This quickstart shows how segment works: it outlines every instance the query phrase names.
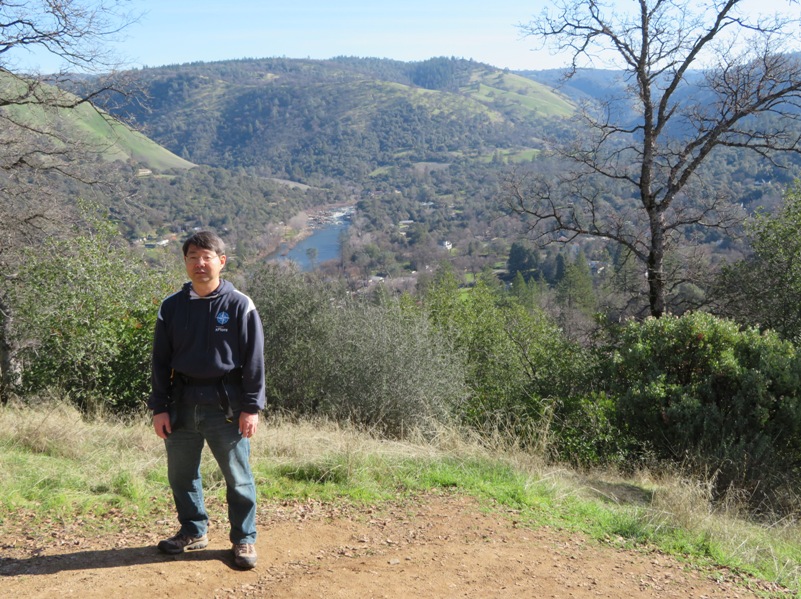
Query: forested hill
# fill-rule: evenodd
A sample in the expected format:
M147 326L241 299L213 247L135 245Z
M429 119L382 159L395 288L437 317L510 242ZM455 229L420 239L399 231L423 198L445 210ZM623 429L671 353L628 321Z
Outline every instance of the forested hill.
M577 102L620 90L621 78L608 71L584 71L559 92L559 73L544 71L515 73L464 59L436 58L420 62L403 62L385 59L342 57L325 60L275 58L189 63L128 72L137 91L112 110L157 143L200 168L174 173L169 177L140 179L136 191L147 212L121 215L132 238L162 234L163 230L194 226L226 227L231 238L257 238L271 223L286 222L298 211L325 204L357 201L360 221L368 224L376 247L366 247L365 271L391 272L396 262L409 267L435 259L434 255L414 261L405 250L450 242L460 255L485 256L487 263L506 260L507 247L487 248L488 239L514 239L516 222L504 221L499 186L511 165L530 162L555 139L575 136ZM748 208L774 202L793 173L731 150L708 165L709 174L725 192ZM397 234L399 223L414 221L414 231L401 239ZM310 188L285 186L281 180L307 184Z
M358 181L383 167L424 161L446 163L461 158L488 160L499 152L507 159L530 157L543 146L542 137L573 111L573 103L549 87L522 76L479 63L460 59L437 58L422 62L408 63L389 60L342 57L324 61L275 58L188 64L138 70L132 74L145 92L119 108L117 114L133 120L150 138L191 162L225 168L246 167L261 175L317 184L331 179Z

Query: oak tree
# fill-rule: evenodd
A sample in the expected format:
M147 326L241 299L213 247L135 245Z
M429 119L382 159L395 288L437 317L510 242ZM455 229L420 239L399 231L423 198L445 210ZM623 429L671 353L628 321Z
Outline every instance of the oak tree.
M770 162L783 152L800 152L801 62L791 51L797 39L799 19L787 13L765 17L746 14L747 0L721 0L699 3L688 0L635 0L624 4L632 9L594 0L556 0L538 19L523 27L523 31L571 58L565 76L569 79L585 66L600 66L616 70L625 82L623 95L584 105L576 112L581 123L580 134L569 141L554 142L552 153L560 158L559 167L510 182L507 197L510 207L525 219L534 237L542 242L568 242L580 236L592 236L620 244L641 262L647 280L649 313L658 317L669 309L670 285L676 281L667 274L666 256L687 238L688 231L708 227L727 229L740 221L735 200L705 175L704 168L722 150L752 151Z

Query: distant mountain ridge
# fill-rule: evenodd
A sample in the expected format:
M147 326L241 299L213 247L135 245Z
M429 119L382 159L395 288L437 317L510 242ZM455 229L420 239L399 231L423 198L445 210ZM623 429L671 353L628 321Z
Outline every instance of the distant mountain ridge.
M266 175L307 182L333 178L361 179L375 170L402 162L446 162L460 158L488 160L499 150L513 160L542 150L542 139L554 119L560 120L573 114L576 106L564 95L529 78L480 63L459 59L437 58L417 63L341 57L325 61L275 58L178 65L139 70L131 74L146 91L147 101L134 97L116 113L140 125L148 136L174 153L191 162L228 168L247 167Z
M174 154L194 164L227 171L241 179L226 192L197 185L205 177L195 174L170 185L171 194L185 184L182 194L202 198L203 207L181 206L187 199L166 202L155 198L163 191L153 190L143 198L169 222L218 223L214 206L233 197L261 206L269 195L270 219L282 208L281 219L288 218L278 190L261 190L262 181L285 180L306 184L329 197L295 199L293 205L361 200L360 210L376 229L411 219L441 238L457 238L456 228L469 226L488 238L485 223L503 213L498 198L506 166L532 161L553 142L567 141L581 134L575 114L579 101L618 97L617 105L634 122L638 117L627 100L623 72L583 70L557 90L563 71L528 71L516 73L469 60L445 58L408 62L372 58L338 57L328 60L275 58L201 62L142 69L127 73L139 91L113 111ZM774 202L792 173L759 163L754 156L730 153L709 165L709 174L748 207ZM244 222L237 207L229 219ZM241 191L259 189L247 199ZM682 93L694 93L691 81ZM757 185L756 181L771 181L771 186Z

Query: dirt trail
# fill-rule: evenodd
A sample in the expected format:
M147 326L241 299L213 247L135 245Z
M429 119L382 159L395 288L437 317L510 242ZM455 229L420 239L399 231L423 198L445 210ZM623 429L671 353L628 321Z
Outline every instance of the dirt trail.
M534 530L515 525L514 513L486 512L471 498L454 495L429 497L367 510L344 509L314 502L262 505L259 518L259 565L251 572L234 569L223 521L211 527L209 549L175 557L160 555L153 546L160 536L173 533L174 522L160 521L143 532L141 521L125 534L83 537L78 532L50 533L49 541L6 531L0 538L0 598L60 598L64 597L130 599L157 597L188 598L262 597L267 598L466 598L508 597L555 598L757 598L725 571L699 572L659 553L624 551L599 545L579 535L546 528Z

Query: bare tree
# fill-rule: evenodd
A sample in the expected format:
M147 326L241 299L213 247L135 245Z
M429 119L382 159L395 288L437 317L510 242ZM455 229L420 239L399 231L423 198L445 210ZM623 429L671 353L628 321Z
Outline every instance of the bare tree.
M715 0L700 3L689 0L637 0L626 4L637 6L628 13L620 12L611 4L592 0L558 0L537 20L523 27L524 33L537 38L572 59L565 76L569 79L586 65L617 69L625 81L625 95L579 108L579 138L552 148L561 159L558 169L526 179L517 176L508 189L509 206L526 219L531 232L542 242L569 241L579 236L596 236L622 245L645 266L650 314L659 317L665 312L670 282L665 265L666 255L682 241L690 228L715 227L726 229L739 221L731 199L705 175L703 168L718 151L727 148L753 151L772 162L779 152L800 152L801 64L797 55L789 54L798 38L799 20L788 16L750 17L743 12L744 0ZM624 198L636 198L634 205Z
M89 173L100 149L84 146L64 124L70 121L69 113L92 106L92 100L112 87L109 82L118 65L104 43L114 38L135 19L127 12L128 0L0 0L0 274L0 399L5 399L4 390L19 372L11 333L14 323L8 290L18 283L15 270L20 248L34 246L36 241L63 228L69 214L70 202L52 181L66 176L74 181L93 182L98 179ZM38 53L59 58L63 67L58 72L45 75L20 70L21 56ZM64 92L63 85L80 81L89 82L88 74L92 75L91 86L83 85L84 93Z

